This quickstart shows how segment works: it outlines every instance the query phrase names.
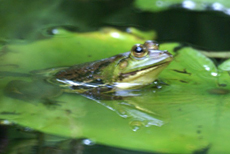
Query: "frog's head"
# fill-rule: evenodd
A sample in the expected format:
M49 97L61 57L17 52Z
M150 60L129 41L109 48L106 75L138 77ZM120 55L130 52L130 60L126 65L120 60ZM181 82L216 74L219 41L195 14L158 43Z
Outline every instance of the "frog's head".
M171 54L170 53L166 51L158 50L159 48L159 44L153 41L148 40L150 41L147 41L143 44L137 44L133 46L130 52L127 52L121 55L124 55L116 61L114 66L113 64L113 72L112 79L115 84L118 88L124 89L143 86L152 83L157 77L160 72L171 62L173 58Z

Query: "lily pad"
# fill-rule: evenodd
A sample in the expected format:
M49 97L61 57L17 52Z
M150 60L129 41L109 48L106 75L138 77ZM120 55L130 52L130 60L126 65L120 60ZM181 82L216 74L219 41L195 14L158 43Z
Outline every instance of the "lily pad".
M229 14L230 2L226 0L159 0L155 1L151 0L135 0L135 3L134 3L136 7L142 10L149 11L159 11L167 9L170 7L176 6L179 7L186 9L195 10L205 10L209 9L216 11L222 11L226 13L227 14Z
M176 153L191 153L205 149L212 153L225 153L230 152L227 142L222 142L230 137L228 131L230 127L227 122L230 116L229 105L228 101L230 98L228 67L229 63L225 62L217 68L212 61L203 55L197 50L190 48L184 48L175 52L172 50L178 45L177 43L167 44L162 44L160 49L165 50L169 50L174 56L174 60L161 74L159 78L161 84L157 86L154 84L135 92L138 96L126 98L122 100L95 100L87 98L78 94L71 94L65 93L53 99L59 103L55 106L47 106L43 104L41 99L26 101L7 97L4 93L6 85L13 80L22 80L28 82L32 80L30 76L21 76L18 74L29 74L30 71L63 66L70 66L76 64L108 57L119 53L128 51L136 43L143 43L144 41L138 37L115 30L89 33L72 33L58 30L60 33L50 39L40 41L31 43L19 44L11 44L2 48L2 54L0 57L1 80L0 85L2 91L0 94L0 118L47 133L73 138L88 138L97 143L113 146L131 149L155 152ZM119 37L114 37L113 32ZM15 72L10 75L9 72Z

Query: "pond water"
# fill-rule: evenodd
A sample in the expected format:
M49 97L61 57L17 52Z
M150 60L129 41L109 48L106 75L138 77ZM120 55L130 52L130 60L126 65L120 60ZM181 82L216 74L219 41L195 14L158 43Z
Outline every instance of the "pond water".
M35 2L25 1L21 2L11 1L4 1L0 9L4 14L8 13L7 8L15 10L5 16L0 15L3 23L0 27L1 36L0 59L0 117L1 121L0 130L0 152L7 153L19 152L24 153L141 153L229 153L228 143L222 142L230 137L228 121L230 115L229 108L230 91L229 82L229 57L227 51L220 51L229 49L229 31L222 27L227 25L229 18L225 12L197 12L174 8L160 12L152 12L136 6L140 1L97 1L93 2L85 1L55 1L45 2L41 0ZM161 41L160 49L169 51L175 58L170 64L159 76L159 80L143 88L125 93L131 97L115 100L100 100L83 96L77 93L63 92L59 86L55 86L45 81L44 76L50 76L50 70L98 60L129 51L134 44L141 43L148 39ZM200 49L216 50L210 58L207 51L190 48L187 44ZM128 26L136 27L125 31ZM163 43L168 41L177 43ZM43 9L37 9L39 5ZM8 91L14 91L13 95ZM38 73L42 72L43 77ZM218 22L213 22L214 18ZM21 12L20 16L17 11Z

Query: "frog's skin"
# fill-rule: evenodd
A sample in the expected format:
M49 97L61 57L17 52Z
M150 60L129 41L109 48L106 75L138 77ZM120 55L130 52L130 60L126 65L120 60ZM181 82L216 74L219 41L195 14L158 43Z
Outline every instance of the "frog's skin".
M59 68L40 71L36 71L32 76L39 76L42 80L46 79L45 80L57 86L58 90L61 86L63 92L74 93L79 93L95 99L119 99L124 91L129 91L134 89L138 89L142 87L150 84L157 79L158 74L171 62L173 58L171 54L166 51L158 50L159 45L156 42L148 40L143 44L137 44L132 47L131 51L108 58L97 61L76 65L68 68ZM10 82L5 91L7 95L13 97L20 96L20 98L24 98L23 94L29 97L28 93L32 91L22 87L30 87L28 82L14 81ZM42 98L48 94L42 95L43 96L32 97L37 98ZM25 86L21 85L25 82ZM41 87L41 91L45 91Z
M132 47L131 51L108 58L93 62L77 65L58 71L50 81L53 82L59 82L68 88L64 91L71 92L75 92L84 94L99 98L104 94L109 94L119 91L137 89L150 84L151 83L156 80L160 72L171 62L173 58L171 54L166 51L158 50L159 46L156 42L148 40L143 44L137 44Z

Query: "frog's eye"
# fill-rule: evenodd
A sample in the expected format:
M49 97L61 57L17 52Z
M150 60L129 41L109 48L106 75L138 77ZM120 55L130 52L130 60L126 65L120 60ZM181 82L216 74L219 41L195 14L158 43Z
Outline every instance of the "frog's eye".
M147 49L158 50L159 48L159 43L155 42L157 41L148 40L146 42L145 40L144 47L145 45Z
M148 53L148 51L145 46L144 46L140 44L137 44L133 46L131 50L131 55L137 58L141 58L147 55Z

